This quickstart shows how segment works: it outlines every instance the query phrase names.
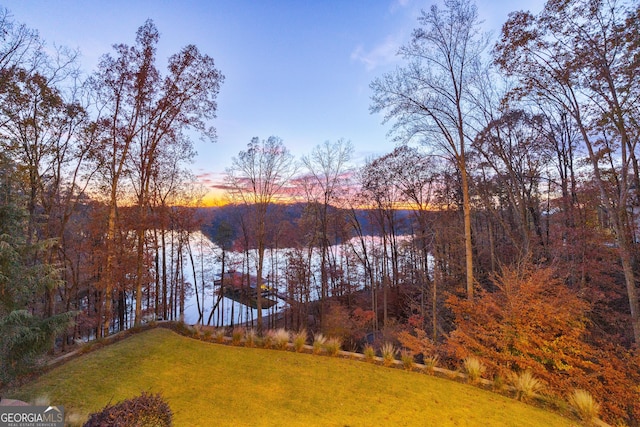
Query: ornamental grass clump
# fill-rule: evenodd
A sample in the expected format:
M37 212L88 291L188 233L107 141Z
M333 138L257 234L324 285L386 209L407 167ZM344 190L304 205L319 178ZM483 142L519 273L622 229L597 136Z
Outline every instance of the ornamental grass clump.
M592 423L598 416L600 409L600 405L588 391L581 389L576 389L569 397L569 403L581 420L588 424Z
M214 336L215 342L221 344L225 342L226 329L224 328L220 328L215 330Z
M408 351L406 350L402 350L400 354L400 358L402 365L404 369L409 371L413 369L414 365L414 358L412 354Z
M425 367L425 371L430 375L433 375L437 366L439 362L439 358L438 355L431 355L433 356L424 357L423 363Z
M370 362L374 362L376 356L376 352L372 345L366 344L363 349L363 353L365 360L366 361Z
M211 329L209 328L207 328L202 331L202 335L201 339L205 341L210 342L213 334Z
M329 355L332 356L336 356L338 355L342 345L342 340L338 337L333 337L327 339L324 345L324 347Z
M196 325L193 329L192 337L196 339L204 340L204 333L201 327L197 326ZM128 331L133 331L136 330L132 328ZM134 328L139 328L138 326L134 326Z
M321 354L322 352L327 339L324 335L320 333L316 333L314 336L313 347L313 353L316 354Z
M242 327L237 327L233 329L232 334L232 344L238 346L236 345L240 345L241 342L245 335L245 331Z
M286 350L290 341L291 336L287 330L283 328L278 328L280 329L273 330L273 344L274 348L282 350Z
M382 345L381 349L381 353L383 361L383 365L388 367L393 365L395 361L395 357L397 352L397 350L392 343L387 342Z
M274 348L275 344L275 337L274 330L269 330L263 335L262 340L262 347L266 349L269 349Z
M485 365L477 357L469 356L463 360L463 365L464 371L466 374L469 382L473 384L477 382L482 376L486 369Z
M250 328L245 330L245 346L248 347L255 347L257 344L258 337L257 333L254 329Z
M307 333L306 329L302 329L293 335L293 340L292 338L294 349L297 352L301 352L304 350L307 340Z
M514 373L511 374L510 379L512 385L515 389L516 393L516 399L522 401L526 401L538 395L544 388L544 383L535 377L531 372L527 370L518 374Z

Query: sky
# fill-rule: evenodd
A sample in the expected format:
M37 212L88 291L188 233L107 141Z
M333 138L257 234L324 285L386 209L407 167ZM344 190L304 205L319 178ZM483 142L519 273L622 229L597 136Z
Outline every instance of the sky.
M262 139L277 135L297 158L310 153L314 147L326 141L349 140L354 146L354 164L362 164L367 159L393 151L394 144L388 135L389 125L382 125L382 116L370 114L371 81L403 63L396 54L399 47L408 42L421 10L443 2L435 0L149 0L3 0L0 4L11 12L15 20L37 30L49 46L64 46L79 50L82 69L88 74L94 71L102 55L113 52L112 45L117 43L134 44L136 31L148 19L152 19L159 31L158 58L163 61L186 45L195 44L200 51L214 58L217 68L226 76L218 97L217 117L213 122L219 136L216 143L193 141L198 154L190 168L199 181L208 191L208 202L223 196L215 190L233 159L256 136ZM485 29L497 36L510 11L527 10L537 14L542 8L543 0L475 0Z

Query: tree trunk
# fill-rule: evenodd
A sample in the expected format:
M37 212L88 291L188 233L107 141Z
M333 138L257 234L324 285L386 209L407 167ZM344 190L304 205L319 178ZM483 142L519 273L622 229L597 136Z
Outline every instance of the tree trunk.
M107 257L105 279L105 286L104 299L105 297L103 326L100 332L100 337L108 336L111 322L112 302L113 285L114 277L115 253L116 217L117 213L117 208L115 202L115 189L112 189L112 200L109 211L107 237Z
M465 240L466 279L466 284L467 296L470 301L473 301L474 295L474 282L473 259L472 234L471 227L471 207L469 191L469 185L465 159L463 154L458 161L460 169L462 185L463 201L464 228Z

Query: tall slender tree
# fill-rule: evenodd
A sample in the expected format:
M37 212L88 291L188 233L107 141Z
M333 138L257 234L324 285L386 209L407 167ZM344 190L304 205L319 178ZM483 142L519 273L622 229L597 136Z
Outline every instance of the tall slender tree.
M411 41L398 52L408 64L373 81L371 87L374 91L371 108L372 113L385 112L385 121L395 120L393 129L398 139L403 141L418 140L452 157L459 171L463 201L466 268L466 288L468 299L473 300L474 284L474 271L471 220L471 205L469 175L467 169L468 147L475 137L477 127L474 128L473 111L475 107L474 82L478 77L481 69L482 55L487 45L487 39L480 31L477 7L469 0L445 0L443 10L435 5L423 12L418 19L420 27L414 30Z

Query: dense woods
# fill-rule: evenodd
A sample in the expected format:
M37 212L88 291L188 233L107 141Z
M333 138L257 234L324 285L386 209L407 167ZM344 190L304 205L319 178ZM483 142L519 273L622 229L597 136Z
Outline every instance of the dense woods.
M373 110L393 125L394 143L386 154L355 165L350 141L323 142L297 162L279 137L253 138L226 170L229 205L218 208L202 207L202 192L186 168L194 150L190 138L195 132L215 141L216 99L224 79L212 58L190 45L169 58L166 72L157 68L158 31L150 20L139 28L134 45L117 44L88 77L79 70L75 52L63 48L51 53L36 32L16 22L6 9L0 16L0 306L0 385L28 369L42 352L63 350L78 340L92 340L154 319L184 320L186 298L196 299L199 324L219 324L224 282L234 278L196 272L200 231L216 246L209 260L218 273L236 271L242 286L270 290L286 301L286 310L263 317L263 294L257 291L257 313L250 325L258 330L276 325L339 336L350 350L390 340L421 358L438 356L441 363L455 365L468 356L480 357L494 379L529 371L545 382L548 394L565 398L573 389L586 389L601 401L605 420L640 424L640 302L638 297L640 176L636 150L640 137L640 6L637 1L595 0L549 0L541 13L512 12L495 44L482 32L475 5L465 0L449 0L423 11L410 40L399 52L403 65L371 82ZM204 301L214 301L208 313Z

